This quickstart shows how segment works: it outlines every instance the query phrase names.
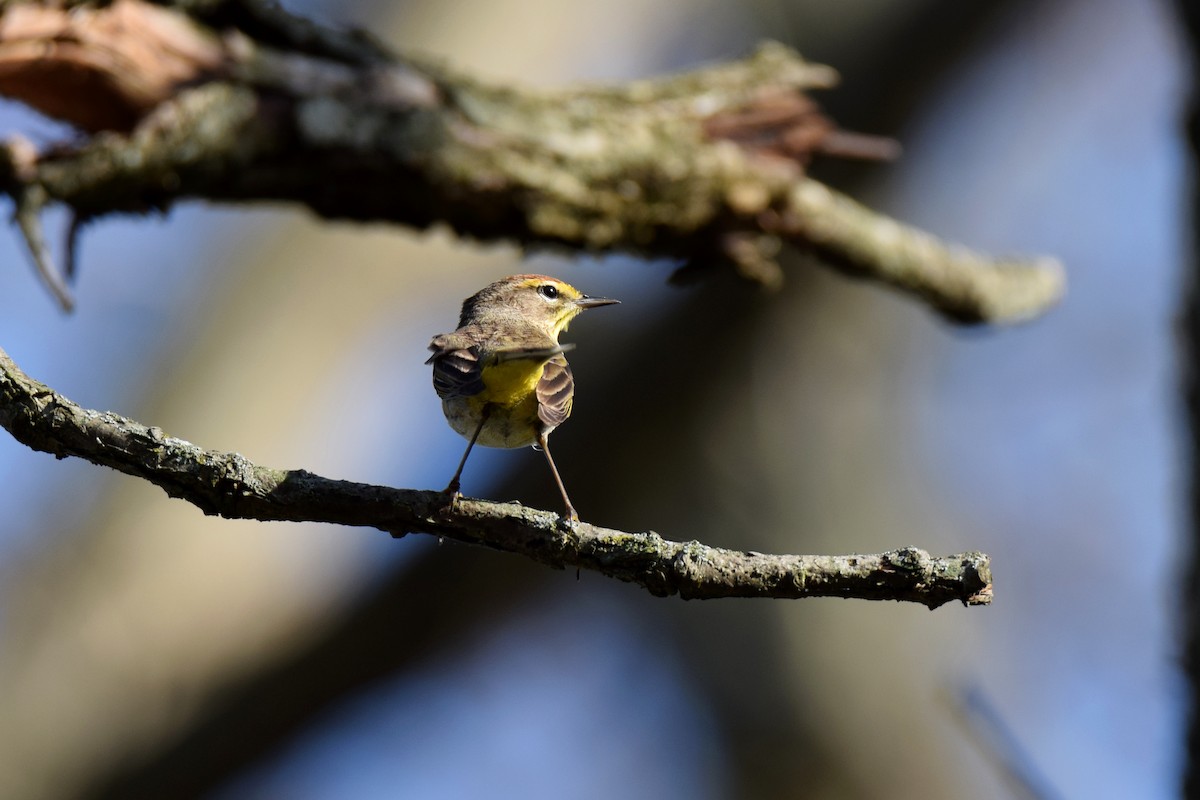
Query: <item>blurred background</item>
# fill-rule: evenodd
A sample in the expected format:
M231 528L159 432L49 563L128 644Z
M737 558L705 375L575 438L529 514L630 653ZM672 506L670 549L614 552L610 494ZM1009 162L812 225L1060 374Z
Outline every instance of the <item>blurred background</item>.
M580 319L569 333L578 392L574 418L555 435L555 456L583 518L607 526L768 552L874 552L912 544L942 555L975 548L992 554L997 599L989 609L830 601L679 601L590 574L550 571L513 556L367 530L215 520L137 480L0 441L0 797L433 798L842 798L1173 797L1179 792L1186 694L1178 663L1178 581L1184 571L1182 429L1173 335L1186 259L1183 117L1187 54L1172 5L1148 0L840 0L652 0L573 4L518 0L284 3L329 24L365 26L390 44L439 54L491 78L543 86L646 76L746 54L763 38L777 38L843 73L843 86L817 98L846 129L897 136L906 152L894 165L816 164L815 174L888 214L985 251L1055 254L1069 268L1069 297L1044 319L1010 330L958 330L883 288L846 279L796 256L777 295L720 275L685 290L664 285L673 265L613 258L587 260L456 243L446 233L322 223L297 208L180 206L164 218L103 219L82 235L78 312L65 318L37 283L12 230L0 243L0 343L27 372L85 406L117 411L209 448L236 450L263 464L406 488L444 487L464 444L444 423L424 359L429 336L454 328L462 297L511 272L547 272L624 304ZM463 479L467 494L556 508L559 500L537 452L477 450ZM0 128L50 143L70 133L6 104Z

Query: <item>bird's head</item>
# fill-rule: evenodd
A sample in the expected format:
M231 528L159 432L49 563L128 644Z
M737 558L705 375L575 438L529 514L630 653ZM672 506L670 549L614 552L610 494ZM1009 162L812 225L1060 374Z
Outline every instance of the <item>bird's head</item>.
M489 285L464 301L459 327L474 323L491 324L518 324L533 325L557 340L558 335L565 330L572 319L586 309L620 302L612 299L588 296L564 281L544 275L522 274L504 278Z

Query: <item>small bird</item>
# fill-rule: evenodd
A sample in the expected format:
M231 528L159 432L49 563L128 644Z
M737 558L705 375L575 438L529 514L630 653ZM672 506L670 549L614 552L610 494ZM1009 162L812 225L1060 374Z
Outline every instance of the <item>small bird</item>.
M609 298L589 297L561 280L542 275L522 274L495 281L464 301L457 331L435 336L428 347L433 353L426 363L433 365L433 385L442 402L443 412L453 430L468 439L468 445L445 492L453 498L458 498L462 471L475 444L501 448L532 446L542 450L564 502L567 519L579 520L550 453L547 436L571 414L574 389L572 372L564 355L574 346L559 344L558 338L575 316L587 309L620 302Z

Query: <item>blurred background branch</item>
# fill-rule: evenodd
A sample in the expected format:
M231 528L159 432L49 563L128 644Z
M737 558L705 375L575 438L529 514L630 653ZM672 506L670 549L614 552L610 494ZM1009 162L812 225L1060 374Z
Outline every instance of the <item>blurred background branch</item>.
M0 22L1 91L99 136L29 161L6 149L3 188L14 197L66 204L82 219L168 207L180 199L293 201L331 218L398 222L421 229L442 222L461 236L588 252L620 252L690 264L724 263L765 286L778 286L783 276L777 257L781 242L818 252L839 267L916 295L949 318L969 322L1005 322L1035 317L1058 300L1065 284L1061 267L1053 258L999 258L976 253L877 214L805 176L804 168L816 154L875 158L895 152L890 141L838 131L804 92L833 85L837 73L776 44L762 45L752 57L622 87L537 91L477 80L427 59L388 57L362 38L361 52L281 50L295 44L288 31L297 20L256 0L226 0L218 17L189 18L192 3L173 10L138 0L118 0L110 5L65 8L56 3L9 3ZM228 26L228 19L258 19L251 33ZM44 245L29 237L39 267L45 263Z
M1183 391L1188 413L1190 458L1189 515L1190 532L1186 548L1189 560L1186 587L1181 604L1185 636L1182 649L1191 691L1187 737L1187 758L1183 781L1184 797L1200 797L1200 8L1197 4L1181 0L1178 5L1189 43L1191 72L1189 103L1185 113L1187 141L1190 147L1188 162L1189 185L1188 206L1191 221L1190 264L1187 270L1182 339L1183 353Z

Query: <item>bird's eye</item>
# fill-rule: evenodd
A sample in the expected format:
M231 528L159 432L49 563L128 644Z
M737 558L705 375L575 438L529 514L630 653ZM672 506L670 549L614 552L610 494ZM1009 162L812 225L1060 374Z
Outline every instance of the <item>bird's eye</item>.
M545 298L552 301L558 297L558 288L552 284L543 284L538 287L537 291Z

